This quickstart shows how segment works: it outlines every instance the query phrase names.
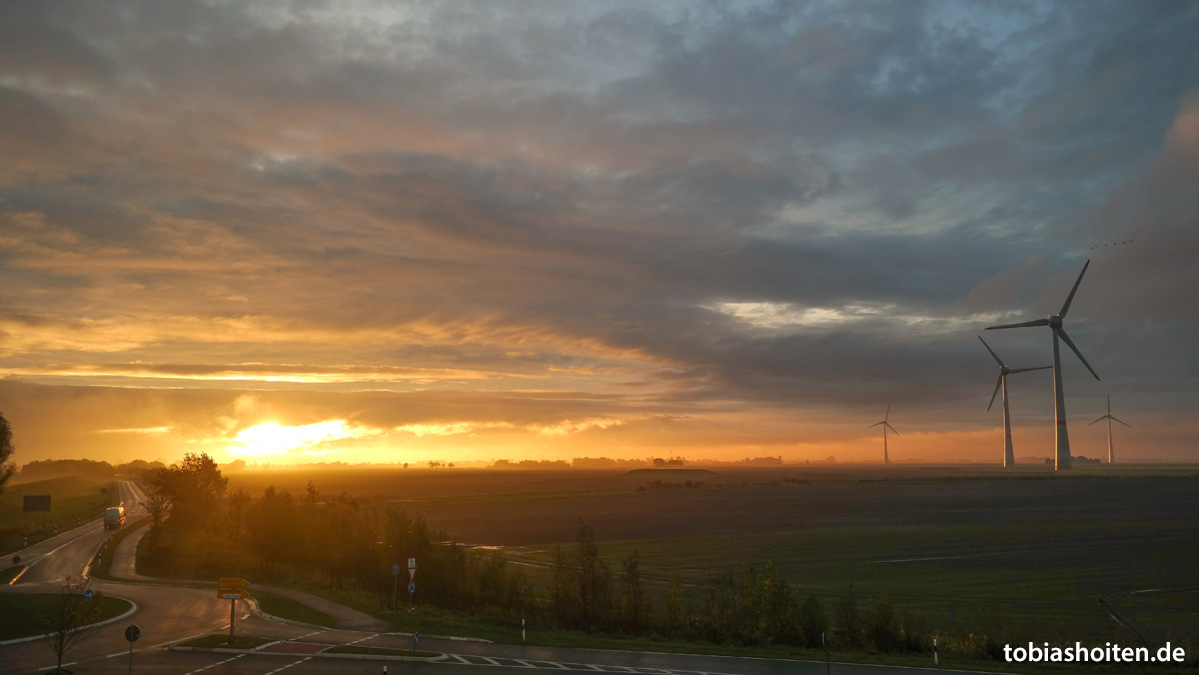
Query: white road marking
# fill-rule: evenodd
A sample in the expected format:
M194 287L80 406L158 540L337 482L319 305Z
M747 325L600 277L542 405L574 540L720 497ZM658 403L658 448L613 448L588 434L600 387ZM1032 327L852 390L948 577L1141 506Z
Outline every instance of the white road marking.
M307 661L314 657L309 656L304 658L288 664L274 670L268 672L264 675L271 675L299 664Z
M39 668L37 672L49 671L57 668L57 666L47 666L49 667ZM74 665L78 662L71 662L62 664L63 667Z
M473 662L467 660L460 656L456 654L448 654L453 658L464 664L473 665Z
M217 662L189 672L184 675L192 675L216 666L225 664L237 659L244 657L247 654L239 654L223 661Z

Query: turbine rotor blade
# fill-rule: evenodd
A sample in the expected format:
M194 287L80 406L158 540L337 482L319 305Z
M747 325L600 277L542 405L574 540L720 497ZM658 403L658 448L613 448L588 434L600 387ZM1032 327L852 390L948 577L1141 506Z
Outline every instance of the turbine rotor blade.
M1131 428L1131 425L1127 424L1112 415L1111 419L1127 427Z
M1099 382L1100 378L1083 356L1080 351L1068 336L1063 328L1059 328L1057 332L1059 333L1062 339L1074 352L1095 378Z
M981 336L978 336L980 340L989 353L992 355L995 360L1001 367L1005 367L1005 365L1002 361L989 346Z
M1089 266L1090 260L1087 260L1063 306L1058 315L1063 318L1066 316L1076 292L1086 271Z
M1001 329L1040 326L1045 326L1049 325L1048 319L1039 319L1037 320L1020 323L988 327L984 329L986 330Z
M1087 425L1088 427L1103 420L1107 418L1107 416L1105 415L1092 422Z
M989 404L987 410L989 411L993 405L995 399L999 391L1003 381L1003 375L1001 374L998 379L996 386Z
M879 424L884 424L884 422L879 422L868 426L867 428L871 428L877 426L881 425Z
M890 418L889 417L889 410L890 404L888 403L884 420L885 421Z
M1053 366L1044 366L1040 367L1036 367L1017 369L1010 369L1009 374L1033 371L1045 369L1051 369Z
M900 435L899 432L894 429L889 423L885 423L886 428L890 429L891 431L897 435Z

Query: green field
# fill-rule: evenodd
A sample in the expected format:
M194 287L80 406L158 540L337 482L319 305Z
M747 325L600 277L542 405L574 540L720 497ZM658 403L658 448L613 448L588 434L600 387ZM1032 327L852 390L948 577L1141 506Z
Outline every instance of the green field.
M26 594L6 593L0 595L0 641L40 635L46 631L43 626L42 619L61 598L59 594ZM129 610L131 606L129 602L118 598L103 597L101 609L97 621L103 621L120 615Z
M112 479L77 475L71 475L6 486L0 497L0 552L14 551L23 548L27 539L28 546L54 535L57 529L62 530L71 528L89 520L100 517L112 498L116 498L114 485ZM25 495L51 495L51 510L46 512L23 513L22 508Z
M332 628L336 623L333 617L286 597L260 590L252 590L251 594L258 603L261 610L270 615L289 620Z
M1113 611L1150 644L1199 644L1199 576L1199 468L1149 466L1087 467L1062 475L1034 465L1012 471L972 466L864 466L718 470L706 475L689 472L417 470L270 471L234 475L230 484L256 494L269 484L301 494L309 480L324 494L343 492L362 497L365 504L416 511L466 545L496 547L544 588L555 545L571 546L581 518L595 530L602 554L613 569L636 550L646 579L661 590L674 574L696 596L711 577L730 572L735 580L751 565L760 571L771 558L784 570L788 582L806 596L813 592L830 608L852 588L863 607L884 597L941 635L989 634L1011 639L1138 643L1139 638L1112 618Z

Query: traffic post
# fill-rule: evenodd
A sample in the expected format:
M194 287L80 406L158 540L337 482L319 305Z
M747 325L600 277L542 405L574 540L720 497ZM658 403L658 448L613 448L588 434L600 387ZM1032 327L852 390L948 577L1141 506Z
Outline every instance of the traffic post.
M125 632L125 637L129 643L129 654L128 673L131 675L133 667L133 643L139 639L141 634L140 629L136 624L129 625Z
M249 596L247 591L248 583L246 580L239 578L220 578L218 582L217 597L221 599L229 599L231 603L230 608L230 634L228 642L231 644L235 642L235 604L238 599L243 599Z
M526 621L523 617L521 621L522 629L522 643L524 643L526 639Z
M416 588L414 580L417 568L416 562L416 558L409 558L407 566L410 578L410 582L408 585L408 590L410 597L410 612L414 607L414 596Z
M391 568L391 572L393 576L393 612L398 610L398 576L400 573L400 567L398 563L394 563Z

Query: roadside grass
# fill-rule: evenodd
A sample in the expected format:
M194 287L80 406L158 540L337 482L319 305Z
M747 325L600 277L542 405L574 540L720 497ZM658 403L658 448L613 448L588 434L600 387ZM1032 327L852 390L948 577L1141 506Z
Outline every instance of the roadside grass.
M230 643L228 634L210 634L179 643L173 646L186 647L211 648L220 648L244 650L249 650L276 641L275 639L250 636L236 636L235 641Z
M0 585L7 584L20 573L24 566L25 565L16 565L0 570Z
M290 598L263 591L250 589L250 594L258 603L261 610L268 614L284 619L331 628L335 626L335 618Z
M352 645L338 645L327 649L321 653L334 654L351 654L364 655L395 656L417 658L438 658L444 653L419 650L410 650Z
M152 518L144 517L122 528L105 540L92 559L88 572L89 577L111 580L110 571L114 553L122 541L136 530L150 525Z
M19 550L54 536L56 532L71 528L100 516L116 493L115 483L111 479L77 475L68 475L9 486L0 495L0 552ZM23 497L31 495L51 495L51 510L47 512L23 513ZM107 493L101 493L102 488L107 489Z
M5 593L0 595L0 641L36 636L46 632L43 623L44 618L48 616L62 596L58 594L27 594ZM98 622L103 621L120 615L129 610L131 605L128 601L104 595Z

